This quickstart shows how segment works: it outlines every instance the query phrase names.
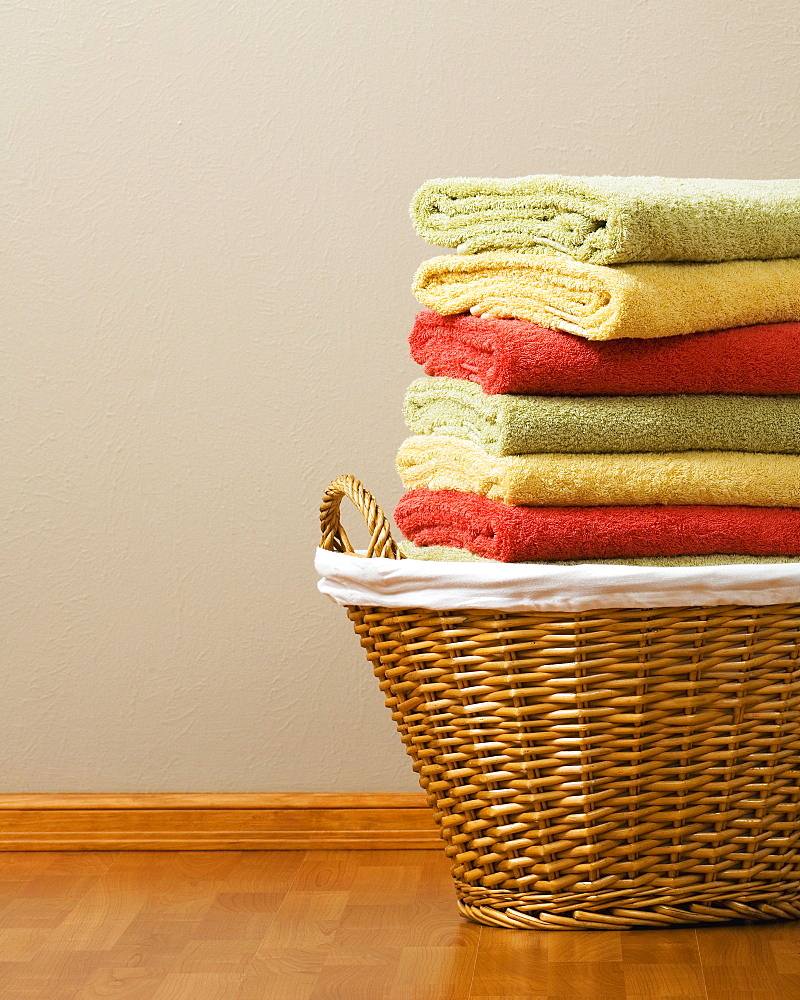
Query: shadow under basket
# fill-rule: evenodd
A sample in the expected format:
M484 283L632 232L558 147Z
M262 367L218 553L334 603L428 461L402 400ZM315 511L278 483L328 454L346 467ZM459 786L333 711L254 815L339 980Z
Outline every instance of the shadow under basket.
M559 614L349 606L347 611L378 680L442 834L462 915L481 924L530 929L613 929L732 921L767 921L800 917L800 604L631 609ZM372 536L367 557L401 558L380 507L358 481L347 475L328 486L320 511L323 549L355 555L339 520L340 500L347 495L362 512Z

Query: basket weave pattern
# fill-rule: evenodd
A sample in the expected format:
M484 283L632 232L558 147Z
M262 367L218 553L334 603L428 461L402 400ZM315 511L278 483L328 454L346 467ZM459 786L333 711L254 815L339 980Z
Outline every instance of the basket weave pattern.
M539 928L600 928L800 917L800 604L757 607L697 607L556 614L351 607L348 611L442 831L462 912L471 919L500 926ZM392 555L382 511L372 509L373 553ZM351 495L348 477L329 488Z

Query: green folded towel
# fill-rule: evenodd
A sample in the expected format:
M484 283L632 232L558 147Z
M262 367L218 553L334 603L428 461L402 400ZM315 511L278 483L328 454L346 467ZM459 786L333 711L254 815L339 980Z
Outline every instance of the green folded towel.
M564 253L578 260L602 264L657 261L714 261L800 257L800 180L750 180L644 177L574 177L554 175L538 175L511 179L454 178L429 180L414 196L410 210L416 230L430 242L468 252L503 249L529 252Z
M800 454L800 395L762 396L723 394L570 397L525 395L486 395L476 383L441 377L423 377L414 381L407 391L403 408L407 425L415 433L450 435L471 440L491 454L499 456L539 453L599 453L717 451Z
M800 557L780 556L706 555L694 556L675 556L669 557L659 556L626 558L582 559L550 561L541 565L564 565L603 564L649 566L706 566L736 564L800 563ZM445 546L417 546L412 542L403 540L398 545L405 557L422 560L470 562L497 562L474 554L468 550Z

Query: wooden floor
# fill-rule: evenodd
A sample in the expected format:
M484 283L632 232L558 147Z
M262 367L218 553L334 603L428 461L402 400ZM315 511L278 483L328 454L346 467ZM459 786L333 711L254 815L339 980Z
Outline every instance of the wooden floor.
M304 852L0 853L0 997L7 1000L345 1000L668 1000L800 1000L800 924L618 932L517 932L472 925L457 914L446 861L437 851Z

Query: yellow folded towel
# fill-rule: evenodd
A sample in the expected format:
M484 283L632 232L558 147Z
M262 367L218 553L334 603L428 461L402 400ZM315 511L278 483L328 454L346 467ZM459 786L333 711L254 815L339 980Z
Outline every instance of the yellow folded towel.
M672 504L677 505L728 505L800 507L800 456L741 452L694 451L677 453L579 454L542 454L494 457L469 440L445 435L417 435L404 441L397 455L397 468L406 489L424 488L478 493L508 504L538 506L582 506Z
M639 557L537 561L525 561L520 565L604 565L667 566L710 566L714 565L796 563L800 561L800 557L780 556L713 555L662 557L661 556ZM498 564L497 560L488 559L474 554L467 549L436 545L421 547L407 540L403 540L398 543L398 547L407 558L431 561L486 562Z
M612 267L574 261L561 256L496 251L467 255L452 254L424 261L415 275L412 292L422 304L444 315L468 312L487 318L517 318L598 341L625 337L650 338L800 319L800 258L758 261L742 260L714 263L653 263L620 265Z

